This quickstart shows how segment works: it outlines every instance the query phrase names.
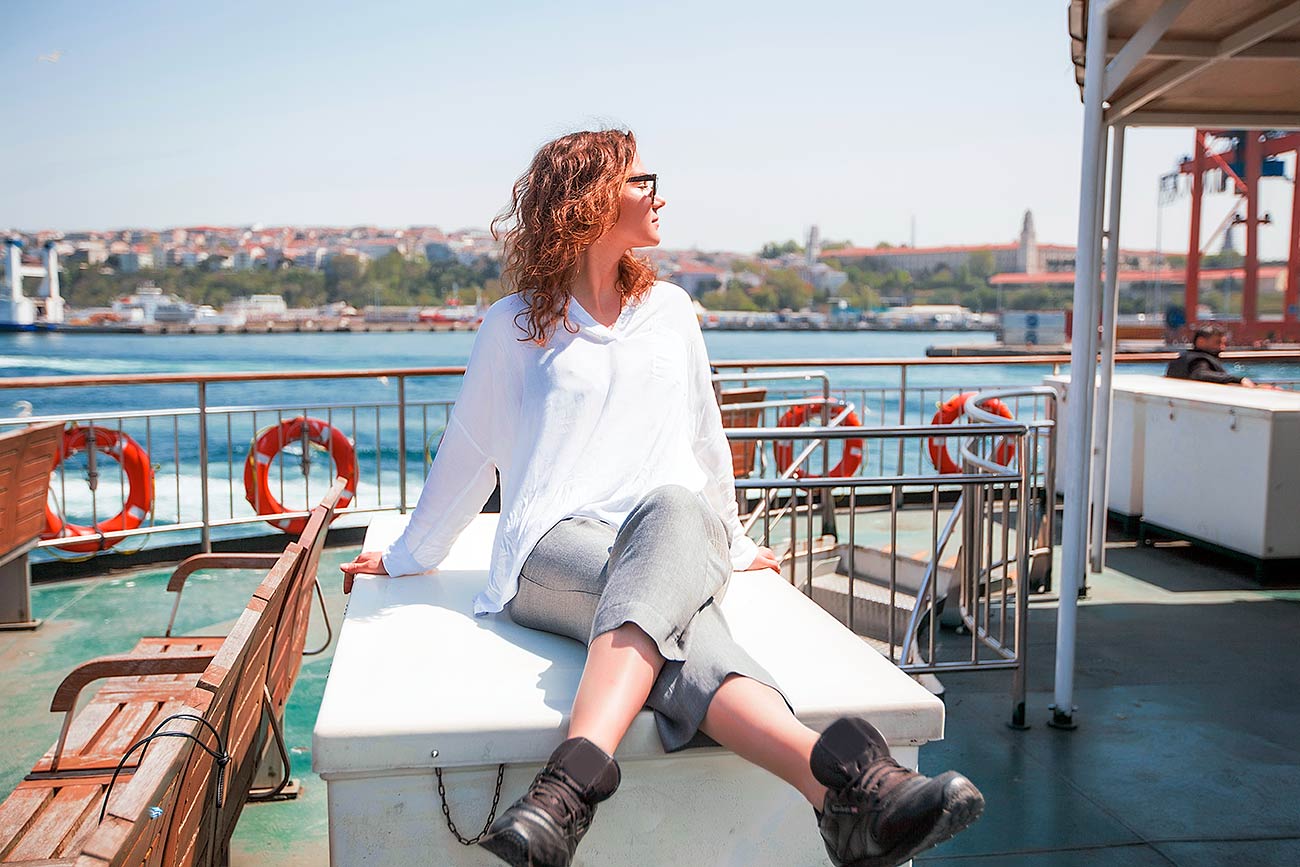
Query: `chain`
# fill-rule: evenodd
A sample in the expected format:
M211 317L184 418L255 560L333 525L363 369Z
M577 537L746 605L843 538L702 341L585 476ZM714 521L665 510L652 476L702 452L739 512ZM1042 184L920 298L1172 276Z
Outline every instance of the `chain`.
M494 820L501 793L505 765L501 764L498 769L491 809L482 831L473 838L467 839L461 835L451 817L446 795L441 768L434 767L437 783L437 787L441 802L441 808L449 829L460 844L467 846L474 845L480 842L486 835Z

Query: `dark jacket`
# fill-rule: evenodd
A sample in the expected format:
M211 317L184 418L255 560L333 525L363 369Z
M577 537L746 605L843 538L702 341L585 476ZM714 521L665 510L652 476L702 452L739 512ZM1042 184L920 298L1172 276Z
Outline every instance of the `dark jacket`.
M1194 349L1189 349L1182 352L1178 358L1169 363L1166 373L1167 377L1225 384L1240 384L1243 378L1229 374L1216 353Z

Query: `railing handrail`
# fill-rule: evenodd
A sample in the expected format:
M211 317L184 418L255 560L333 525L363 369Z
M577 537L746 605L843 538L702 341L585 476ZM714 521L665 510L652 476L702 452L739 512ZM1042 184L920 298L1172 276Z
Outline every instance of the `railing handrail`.
M1045 354L1041 355L977 355L889 358L851 358L711 360L711 365L716 368L798 368L806 366L819 367L872 367L978 365L995 365L999 364L1030 365L1068 364L1071 359L1070 354ZM1221 353L1219 358L1237 360L1251 360L1263 363L1274 362L1300 362L1300 350L1234 350ZM1170 351L1143 353L1116 353L1115 363L1146 363L1175 360L1180 352Z
M974 435L994 434L1015 435L1026 433L1030 423L1011 421L999 418L999 423L979 424L978 428L969 424L933 425L929 424L876 426L798 427L747 427L725 428L725 434L729 440L782 440L872 438L877 439L947 437L968 437Z
M221 382L238 382L323 379L393 378L429 376L459 376L465 373L465 365L431 367L346 369L286 371L260 371L208 373L106 374L99 375L41 376L0 378L0 388L73 387L108 385L169 384L205 384Z
M161 373L10 377L0 379L0 389L51 387L78 387L104 385L185 384L287 380L376 378L385 377L460 376L466 371L463 365L444 366L283 371L240 371L208 373ZM734 360L712 359L710 364L717 369L833 367L904 367L970 365L1032 365L1069 364L1069 354L1045 354L1029 356L961 356L882 358L765 359ZM1300 350L1239 350L1222 352L1220 358L1260 362L1300 362ZM1149 363L1174 360L1179 353L1167 351L1146 353L1122 353L1115 356L1116 363Z

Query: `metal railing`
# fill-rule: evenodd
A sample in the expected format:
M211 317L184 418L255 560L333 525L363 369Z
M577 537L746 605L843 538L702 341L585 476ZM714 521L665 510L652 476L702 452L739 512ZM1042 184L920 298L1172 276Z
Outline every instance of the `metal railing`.
M428 468L438 435L444 429L462 366L442 367L206 374L130 374L0 378L0 390L43 397L85 387L126 393L113 407L88 412L68 399L69 411L44 411L34 416L0 418L0 429L42 420L104 427L137 440L148 454L154 477L152 510L140 526L129 529L104 529L83 537L106 547L132 537L187 533L196 536L203 550L211 550L213 537L236 535L268 520L243 501L241 476L249 442L265 427L299 415L315 415L340 428L355 445L360 465L356 496L341 514L407 509ZM952 380L970 373L1035 366L1054 371L1069 359L1064 355L1008 357L716 361L719 380L738 383L765 376L770 387L763 409L762 426L776 429L783 414L814 397L855 407L865 429L921 425L928 421L935 403L959 391L978 391L999 385L986 380L959 384L919 381L918 372L953 371ZM83 455L84 467L62 464L53 483L55 501L64 511L100 524L124 502L129 486L123 467L92 452ZM305 517L312 491L324 491L333 475L321 452L308 444L285 442L274 465L272 486L288 510L275 518ZM885 478L926 472L925 438L866 437L862 472ZM262 385L316 389L315 398L254 402L213 395L217 389L252 389ZM894 384L833 386L830 372L856 368L896 377ZM1044 410L1042 395L1019 395L1011 408L1017 418L1038 417ZM1225 353L1225 357L1264 362L1296 360L1298 353L1268 352L1240 354ZM155 389L182 395L155 409L142 409ZM1119 355L1117 363L1164 361L1172 354ZM821 450L822 472L836 459L834 441ZM763 471L774 465L769 441L759 452ZM47 552L69 541L51 538L40 543ZM75 477L79 471L87 481L78 487Z
M279 425L297 416L318 418L345 434L357 454L358 470L351 503L339 516L407 509L410 490L418 490L453 405L452 399L416 399L408 396L408 379L460 377L463 367L275 374L231 374L206 376L152 375L41 377L0 380L0 388L130 387L124 403L144 398L150 386L182 384L195 387L193 407L53 413L0 419L0 428L44 421L107 429L117 437L128 435L145 450L152 471L150 512L137 528L100 530L85 535L41 540L37 548L55 556L72 559L56 549L90 541L102 550L122 550L125 540L164 534L196 534L203 551L210 551L214 537L239 535L251 526L307 516L314 499L326 490L338 468L335 459L325 449L302 438L289 441L278 435ZM107 459L102 446L58 465L51 483L51 499L67 521L99 526L127 501L131 482L122 463ZM332 400L218 405L211 402L209 389L214 383L321 382L328 380L368 380L391 395L371 400ZM263 516L245 499L246 463L252 459L251 444L269 431L276 431L276 457L267 468L269 487L284 510Z
M736 480L742 498L752 491L774 507L756 509L749 521L761 543L778 550L785 577L853 631L863 636L908 673L919 676L959 671L1023 669L1027 626L1024 614L1029 583L1018 578L1030 574L1029 559L1037 534L1031 525L1033 510L1026 508L1036 461L1013 458L1008 466L971 466L956 474L903 471L882 475L752 478ZM1002 420L994 424L822 427L799 431L824 449L832 442L858 439L884 447L892 443L957 438L975 455L992 454L999 442L1013 442L1016 455L1038 455L1027 424ZM779 428L728 429L728 439L770 441L787 433ZM1018 674L1013 681L1012 722L1024 723L1024 678ZM970 636L940 637L941 615L964 625ZM955 556L946 553L955 541L961 548Z

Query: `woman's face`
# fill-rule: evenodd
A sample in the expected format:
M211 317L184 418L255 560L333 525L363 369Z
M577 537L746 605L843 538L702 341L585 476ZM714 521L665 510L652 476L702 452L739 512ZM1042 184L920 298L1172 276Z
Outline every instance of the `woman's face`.
M618 242L618 246L629 248L657 246L660 242L658 211L665 203L664 199L651 195L652 182L624 182L618 220L609 233ZM637 154L625 175L630 178L648 173Z

